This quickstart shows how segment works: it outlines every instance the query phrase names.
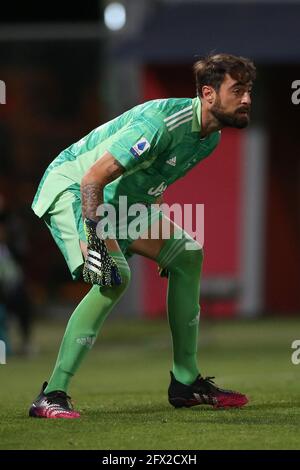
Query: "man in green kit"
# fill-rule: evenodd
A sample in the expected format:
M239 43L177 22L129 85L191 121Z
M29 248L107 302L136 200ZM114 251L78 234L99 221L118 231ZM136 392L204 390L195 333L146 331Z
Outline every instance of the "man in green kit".
M194 63L197 92L197 98L159 99L139 105L92 131L85 137L62 152L48 167L38 188L32 207L37 216L43 218L65 258L74 280L82 277L93 286L74 311L68 323L53 372L29 410L30 417L57 418L77 418L81 415L73 409L67 391L70 380L77 370L82 360L94 343L104 321L126 290L130 280L130 272L126 258L135 253L156 261L162 274L168 277L167 309L173 344L173 365L168 393L169 402L175 407L189 407L206 403L216 408L244 406L248 401L244 394L218 388L211 379L202 377L197 364L197 349L199 314L200 279L202 263L202 250L200 245L171 221L159 210L154 211L149 209L160 198L167 187L212 153L220 141L220 130L225 127L245 128L249 122L252 83L255 79L255 67L249 59L220 53ZM103 213L98 209L109 203L119 214L120 200L126 196L128 207L139 202L147 209L143 227L149 234L156 225L159 237L121 237L120 233L128 221L119 221L114 228L114 236L104 237ZM170 229L170 235L167 239L161 235L166 224Z

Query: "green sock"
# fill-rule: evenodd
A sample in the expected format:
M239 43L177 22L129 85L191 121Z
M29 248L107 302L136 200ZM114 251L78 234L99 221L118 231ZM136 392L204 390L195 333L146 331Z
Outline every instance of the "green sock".
M195 249L186 251L185 246L187 239L173 239L166 240L159 254L157 261L160 266L169 270L168 282L167 309L173 344L173 372L177 380L182 383L188 385L194 381L199 373L197 362L198 328L200 309L199 303L200 289L200 279L203 255L199 245L195 243Z
M69 321L61 344L56 364L48 384L45 390L45 394L56 390L61 390L66 392L71 378L77 370L81 362L94 343L104 321L112 309L120 299L122 295L125 291L130 281L130 270L127 262L121 252L110 253L115 260L121 273L123 283L119 286L109 287L101 287L94 285L76 308Z

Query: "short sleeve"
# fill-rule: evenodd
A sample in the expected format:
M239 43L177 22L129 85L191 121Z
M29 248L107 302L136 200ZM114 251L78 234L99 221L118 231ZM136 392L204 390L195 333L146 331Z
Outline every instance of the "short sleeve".
M106 150L114 156L126 170L128 170L148 159L159 155L167 145L167 139L164 133L164 124L155 126L147 120L141 118L131 122L118 131L114 136L113 141L107 145Z

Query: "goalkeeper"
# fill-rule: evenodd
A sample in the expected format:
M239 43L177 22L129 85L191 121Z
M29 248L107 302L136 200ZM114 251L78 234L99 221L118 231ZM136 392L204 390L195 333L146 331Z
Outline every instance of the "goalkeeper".
M149 231L155 224L161 232L165 224L171 226L170 238L165 239L161 236L155 239L140 237L123 239L119 234L124 221L115 227L115 237L106 240L102 235L97 208L104 203L111 203L118 213L120 197L127 196L128 204L142 203L148 208L160 198L167 187L212 153L220 141L220 130L225 127L243 128L248 125L251 101L250 94L255 75L255 68L251 60L226 54L217 54L194 63L197 97L180 99L175 98L150 101L137 106L94 130L85 137L62 152L48 167L41 181L32 205L34 212L45 221L64 257L74 280L82 278L93 286L74 311L67 325L52 375L30 407L30 417L57 418L79 418L79 413L73 409L67 393L70 381L86 354L92 347L104 321L126 290L130 280L130 271L126 258L135 253L156 261L162 273L168 277L167 309L173 344L173 365L168 393L169 402L175 407L188 407L205 403L216 407L237 407L245 405L248 401L245 395L217 387L210 377L201 376L197 362L197 340L198 336L200 281L202 262L202 250L199 244L157 210L149 212L145 220L145 230ZM185 249L187 240L191 244L193 249ZM179 229L181 236L175 236Z

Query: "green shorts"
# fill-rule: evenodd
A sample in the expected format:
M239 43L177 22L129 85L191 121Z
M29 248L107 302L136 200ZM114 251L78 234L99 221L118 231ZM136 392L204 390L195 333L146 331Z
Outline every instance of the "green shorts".
M56 198L44 215L43 218L53 237L64 257L74 280L80 279L84 261L80 246L80 241L86 242L86 239L83 225L81 205L81 195L79 186L75 185L70 187ZM116 239L122 252L127 259L132 255L129 248L134 239L129 236L125 239L121 239L116 236ZM144 220L145 228L149 227L154 221L161 217L161 213L158 209L155 213L152 208L151 214L149 210L148 217Z

